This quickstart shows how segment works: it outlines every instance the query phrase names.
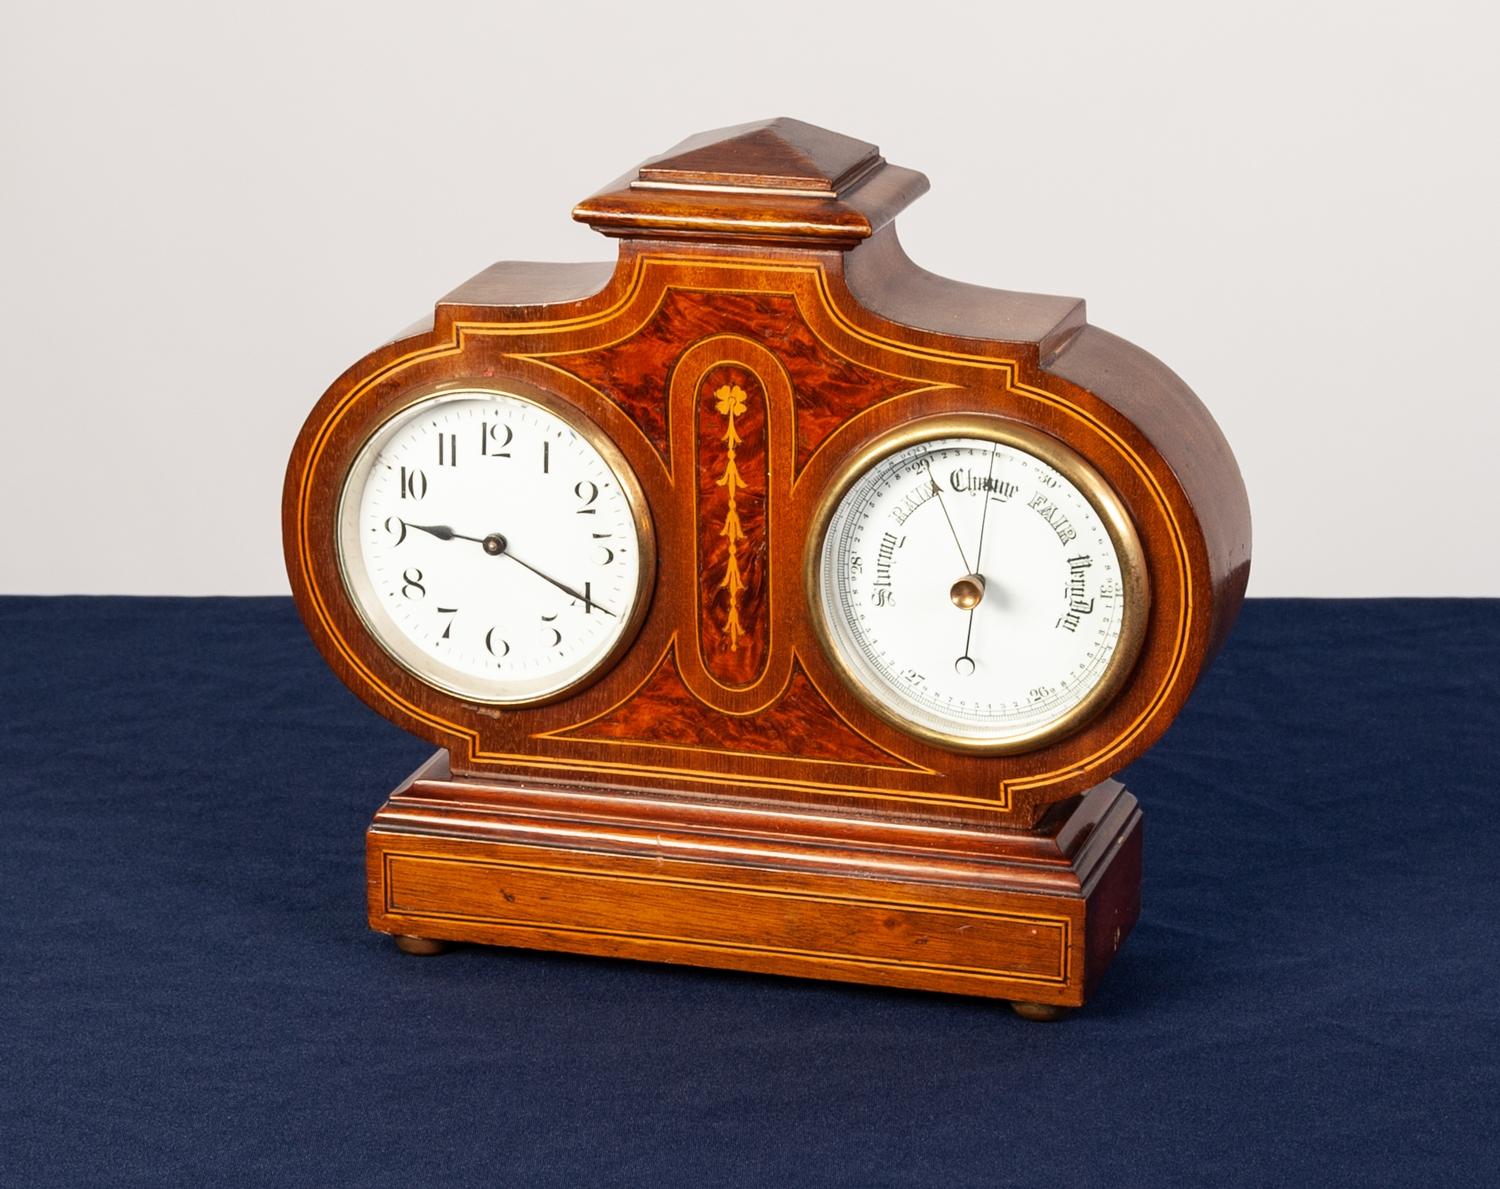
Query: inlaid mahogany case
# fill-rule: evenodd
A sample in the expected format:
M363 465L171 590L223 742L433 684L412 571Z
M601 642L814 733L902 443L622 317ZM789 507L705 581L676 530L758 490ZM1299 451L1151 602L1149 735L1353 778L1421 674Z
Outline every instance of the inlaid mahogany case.
M314 408L291 454L282 510L291 587L311 637L336 674L372 708L440 749L376 814L368 835L369 923L418 953L462 940L996 996L1039 1018L1083 1003L1139 914L1141 810L1112 775L1161 736L1232 627L1250 564L1249 507L1233 454L1190 389L1152 355L1086 323L1083 301L960 284L920 270L902 253L891 219L928 187L922 174L886 163L873 145L781 118L696 136L577 205L573 216L619 242L613 264L496 263L438 302L431 316L345 371ZM839 465L879 435L918 417L950 412L1001 417L1050 435L1090 461L1128 509L1145 554L1151 607L1139 656L1115 698L1076 732L1017 755L951 751L901 730L850 695L812 630L804 570L812 520ZM409 393L456 380L551 397L580 410L612 440L637 475L658 549L654 593L635 640L595 681L548 704L509 709L465 701L409 674L370 639L343 586L333 544L340 487L358 449Z

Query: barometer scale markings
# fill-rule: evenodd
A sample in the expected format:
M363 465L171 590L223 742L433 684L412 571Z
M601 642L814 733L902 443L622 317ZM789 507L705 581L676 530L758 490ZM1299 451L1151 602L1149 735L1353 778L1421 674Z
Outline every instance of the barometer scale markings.
M1107 530L1090 515L1081 529L1069 514L1079 506L1080 493L1041 468L1031 478L1039 485L1022 500L1022 487L993 471L997 445L935 448L932 442L891 457L891 462L854 489L866 491L858 509L844 504L825 540L830 563L841 557L846 564L825 567L825 581L844 606L838 633L851 643L880 685L900 692L902 699L956 721L985 721L999 715L1012 718L1006 732L1047 720L1059 708L1075 704L1080 680L1085 694L1092 686L1086 675L1098 672L1121 628L1118 586L1106 579L1117 573ZM919 486L895 495L906 475L928 472L927 489L936 488L932 473L944 462L944 487L961 494L980 495L987 505L1025 502L1064 547L1082 535L1096 544L1094 553L1073 552L1067 556L1068 575L1063 587L1066 613L1078 621L1067 628L1075 632L1090 613L1100 625L1095 635L1099 642L1074 663L1064 661L1066 672L1032 687L1045 692L1012 700L970 700L959 693L930 688L924 677L915 681L909 656L897 661L888 648L869 639L871 625L885 617L867 615L864 606L896 606L887 591L894 593L894 559L906 539L896 532L882 531L869 581L846 570L850 555L863 552L863 528L882 518L898 528L937 493ZM1007 446L1000 457L1019 474L1033 470L1025 456ZM992 464L989 473L979 477L971 467L950 465L988 455ZM1086 496L1081 504L1093 513ZM1099 584L1090 592L1090 577Z

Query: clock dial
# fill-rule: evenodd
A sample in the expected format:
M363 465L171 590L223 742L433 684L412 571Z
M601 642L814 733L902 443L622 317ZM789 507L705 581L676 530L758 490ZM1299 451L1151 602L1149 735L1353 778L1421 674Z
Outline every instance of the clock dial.
M1092 468L1060 443L1021 427L973 419L960 423L946 420L889 439L867 452L836 481L809 561L814 618L831 658L874 711L905 728L948 747L994 752L1027 750L1076 729L1105 704L1139 652L1148 597L1140 544L1119 500Z
M358 454L345 484L339 514L339 560L346 587L375 638L397 662L424 681L475 701L516 704L553 699L597 674L628 643L643 614L654 563L654 546L641 491L622 456L595 426L547 401L495 391L450 391L421 400L384 422Z

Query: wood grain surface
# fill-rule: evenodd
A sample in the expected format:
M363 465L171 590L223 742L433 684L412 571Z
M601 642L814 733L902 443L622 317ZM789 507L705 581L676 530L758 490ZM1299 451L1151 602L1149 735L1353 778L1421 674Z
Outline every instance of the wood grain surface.
M410 789L384 809L371 833L372 921L386 931L612 953L1014 996L1045 964L1029 927L991 917L946 931L892 870L881 822L984 841L990 858L951 870L939 907L1041 904L1068 923L1068 973L1047 1003L1076 1003L1129 927L1138 897L1139 817L1119 836L1103 881L1042 892L1016 856L1058 820L1097 805L1107 778L1143 753L1168 728L1235 619L1251 558L1248 500L1231 452L1202 402L1166 367L1141 349L1088 325L1082 301L964 285L921 270L902 252L890 219L927 186L925 177L888 164L869 143L782 119L696 137L581 203L574 215L620 242L614 266L497 263L439 301L432 316L352 365L315 406L291 454L282 506L288 572L303 621L334 672L370 706L451 757L451 797L434 776L419 783L437 826L409 831ZM816 514L843 462L883 434L933 415L969 414L1041 430L1088 459L1120 499L1144 547L1151 608L1139 657L1117 696L1074 732L1017 755L964 754L909 735L852 697L812 631L804 572ZM418 390L455 382L564 400L616 443L644 493L659 552L652 602L632 646L587 684L548 705L499 710L437 690L398 667L367 634L338 574L333 515L353 457L378 426ZM652 838L694 814L720 810L764 815L764 838L720 849L675 883L626 883L664 858L642 836L605 861L577 797L653 805ZM727 890L742 865L779 871L770 841L827 820L851 857L768 891ZM466 826L487 780L496 791L495 823L536 798L559 797L552 834L516 833ZM576 904L574 922L506 911L501 885L538 902ZM977 218L975 235L1034 234ZM819 842L793 864L825 862L829 843ZM860 883L847 907L833 894L849 879ZM1003 893L980 870L1003 871ZM613 903L619 928L603 928Z
M370 923L378 931L404 936L515 946L942 991L1065 1006L1082 1005L1139 915L1141 816L1133 798L1112 780L1067 806L1037 832L951 834L779 810L751 812L711 803L688 804L568 787L541 788L449 778L440 755L393 795L371 826L367 856Z

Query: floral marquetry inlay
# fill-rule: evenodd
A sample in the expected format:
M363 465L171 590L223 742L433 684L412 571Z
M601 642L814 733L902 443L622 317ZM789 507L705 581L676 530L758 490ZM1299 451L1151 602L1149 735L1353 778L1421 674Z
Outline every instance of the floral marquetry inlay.
M728 504L720 534L726 539L727 553L724 575L718 586L727 591L729 603L726 615L725 630L728 648L738 650L743 629L740 620L740 599L744 586L739 560L745 536L738 515L737 496L743 482L736 463L736 451L741 440L736 431L735 418L746 411L745 392L738 385L723 385L714 392L715 408L727 421L723 440L727 444L723 475L716 481L716 485L725 488Z
M738 688L752 683L763 667L766 645L768 508L767 503L766 406L763 388L753 373L743 366L725 364L710 368L699 385L697 405L699 584L699 637L702 660L715 679Z

